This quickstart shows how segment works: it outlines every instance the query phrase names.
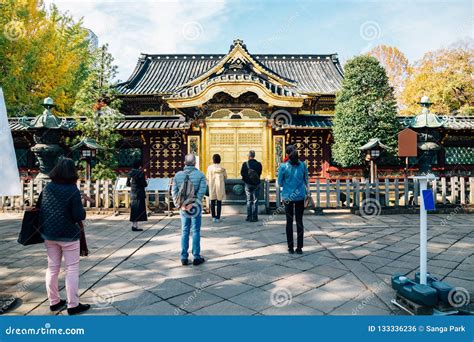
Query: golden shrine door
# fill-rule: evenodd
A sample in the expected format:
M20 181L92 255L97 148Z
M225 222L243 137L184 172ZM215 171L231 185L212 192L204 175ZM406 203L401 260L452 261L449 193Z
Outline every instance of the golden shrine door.
M254 110L244 110L237 114L227 110L218 110L206 119L206 127L203 139L203 149L205 153L202 170L205 171L210 163L212 163L212 154L219 154L221 157L221 164L227 171L228 178L241 178L240 173L241 166L248 158L248 151L253 149L256 153L256 159L260 161L263 167L262 178L271 177L269 167L271 158L270 154L271 131L267 126L267 120Z

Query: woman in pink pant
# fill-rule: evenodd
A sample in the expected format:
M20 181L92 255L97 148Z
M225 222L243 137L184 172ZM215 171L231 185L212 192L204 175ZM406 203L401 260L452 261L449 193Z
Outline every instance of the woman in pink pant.
M90 305L79 303L79 261L80 255L87 255L87 246L82 252L80 241L82 228L79 224L86 216L81 200L81 196L76 184L78 177L73 160L66 158L62 158L49 174L52 182L48 183L41 194L40 205L40 225L41 233L45 241L48 259L48 268L46 274L46 285L51 311L61 310L66 305L66 301L60 298L58 286L58 277L60 272L62 257L64 256L66 276L67 312L71 315L83 312L89 309Z

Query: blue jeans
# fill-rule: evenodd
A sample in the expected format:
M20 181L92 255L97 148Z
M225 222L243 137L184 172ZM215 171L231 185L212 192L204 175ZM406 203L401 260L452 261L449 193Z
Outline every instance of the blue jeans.
M261 185L255 185L245 184L246 199L247 207L247 219L257 219L258 213L258 204L259 186Z
M188 259L189 239L190 232L192 229L192 251L194 259L200 259L200 240L201 218L202 218L201 213L193 217L186 215L182 210L180 213L182 226L181 245L181 260L185 260Z

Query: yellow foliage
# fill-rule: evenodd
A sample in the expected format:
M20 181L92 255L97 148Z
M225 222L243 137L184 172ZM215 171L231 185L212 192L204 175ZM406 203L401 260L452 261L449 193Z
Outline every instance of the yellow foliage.
M414 65L412 74L407 80L402 96L402 100L406 107L403 113L412 114L420 112L419 102L422 96L427 95L433 103L431 110L436 113L441 114L452 114L474 105L474 48L467 46L459 46L452 48L442 49L432 52L426 53L423 58Z
M390 85L394 90L394 94L397 101L398 110L403 109L403 103L401 99L401 95L405 86L406 79L409 77L410 71L410 67L408 59L406 57L398 48L385 45L379 45L368 52L368 55L375 57L385 69L388 76Z
M48 14L45 10L42 1L32 0L17 1L13 0L4 0L4 4L0 8L0 66L0 83L3 87L10 115L38 115L41 111L40 102L47 96L53 97L57 106L56 113L60 115L69 114L76 97L77 89L87 76L87 65L91 55L88 49L87 32L81 27L81 23L76 23L69 17L59 12L55 6L51 7Z

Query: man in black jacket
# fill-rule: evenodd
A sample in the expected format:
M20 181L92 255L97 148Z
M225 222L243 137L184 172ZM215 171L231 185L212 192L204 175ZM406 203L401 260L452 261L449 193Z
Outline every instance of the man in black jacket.
M258 195L260 184L260 177L262 173L262 164L255 159L255 151L250 150L248 156L248 160L242 164L241 171L242 180L243 180L245 184L245 188L247 203L247 216L246 221L253 222L258 221Z

